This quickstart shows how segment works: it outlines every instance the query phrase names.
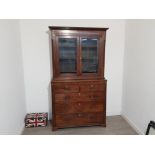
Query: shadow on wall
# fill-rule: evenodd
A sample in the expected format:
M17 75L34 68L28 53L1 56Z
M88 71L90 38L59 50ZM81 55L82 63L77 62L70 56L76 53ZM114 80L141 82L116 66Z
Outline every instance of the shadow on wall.
M51 93L52 95L51 85L51 81L49 81L48 88L47 87L48 93L48 108L49 106L48 115L49 113L48 117L50 117L47 119L51 120L52 118L52 97ZM50 66L50 75L51 75L50 79L52 80L53 76L52 63L52 51L51 53L52 49L51 39L51 35L50 31L46 31L46 32L48 35L49 40L48 38L49 42L49 52Z

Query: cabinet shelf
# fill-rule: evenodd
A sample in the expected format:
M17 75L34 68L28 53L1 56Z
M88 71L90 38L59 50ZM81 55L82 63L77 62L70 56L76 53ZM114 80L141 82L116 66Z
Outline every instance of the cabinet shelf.
M76 48L78 46L58 46L61 48ZM97 48L97 46L82 46L82 48Z
M78 46L69 46L65 45L63 46L61 45L58 47L63 48L76 48Z
M75 61L77 60L74 58L61 58L60 61L70 61L68 60L72 61L70 60Z
M82 46L82 48L97 48L97 46Z

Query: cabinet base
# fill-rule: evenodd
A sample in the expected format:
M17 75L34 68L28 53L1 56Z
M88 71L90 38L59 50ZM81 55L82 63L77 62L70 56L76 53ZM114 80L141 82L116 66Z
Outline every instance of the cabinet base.
M88 127L99 126L106 127L106 124L99 124L95 125L84 125L78 126L74 126L60 127L52 127L52 130L53 132L58 130L59 129L72 128L84 127Z

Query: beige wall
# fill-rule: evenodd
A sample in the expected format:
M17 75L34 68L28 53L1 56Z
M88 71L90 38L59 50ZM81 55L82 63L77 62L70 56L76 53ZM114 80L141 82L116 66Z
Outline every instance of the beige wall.
M0 134L20 134L24 126L24 119L26 112L25 99L24 84L23 69L22 62L21 47L20 40L19 21L17 20L0 20Z
M123 110L122 112L124 116L128 118L128 119L137 129L141 134L144 134L146 130L148 124L150 120L154 120L155 122L155 20L127 20L126 27L126 37L124 67L124 78L123 101Z

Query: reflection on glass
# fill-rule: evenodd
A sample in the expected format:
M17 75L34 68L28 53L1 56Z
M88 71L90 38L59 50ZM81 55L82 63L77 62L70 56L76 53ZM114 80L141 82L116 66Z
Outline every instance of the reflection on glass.
M60 57L59 62L60 60L60 73L75 73L76 71L76 57L77 43L75 38L59 38L59 50L60 54L59 52Z
M91 38L83 38L82 41L82 72L85 73L97 73L98 67L98 49L97 47L98 39L94 38L95 39Z

